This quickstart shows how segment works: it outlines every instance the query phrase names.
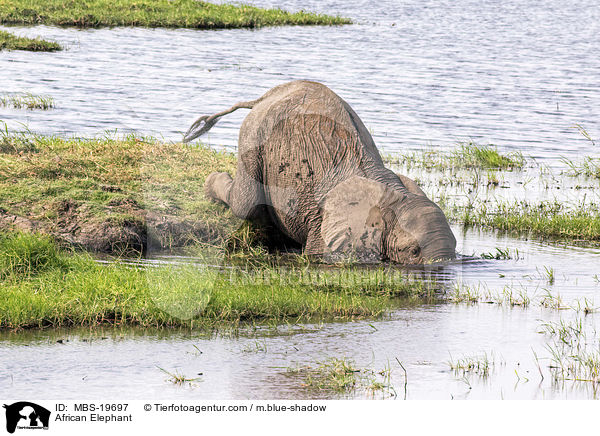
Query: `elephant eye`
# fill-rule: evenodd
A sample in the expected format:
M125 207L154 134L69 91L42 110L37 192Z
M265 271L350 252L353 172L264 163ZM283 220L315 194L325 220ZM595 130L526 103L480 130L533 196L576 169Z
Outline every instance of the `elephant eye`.
M410 254L415 257L419 255L420 251L420 247L414 247L410 249Z

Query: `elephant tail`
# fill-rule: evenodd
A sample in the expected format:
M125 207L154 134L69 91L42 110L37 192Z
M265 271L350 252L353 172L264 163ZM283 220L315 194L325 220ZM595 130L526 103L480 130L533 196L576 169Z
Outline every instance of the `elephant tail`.
M187 131L184 136L183 142L186 143L208 132L217 122L221 117L237 110L238 109L252 109L254 105L261 101L263 97L252 101L240 102L226 110L209 116L205 115L198 118Z

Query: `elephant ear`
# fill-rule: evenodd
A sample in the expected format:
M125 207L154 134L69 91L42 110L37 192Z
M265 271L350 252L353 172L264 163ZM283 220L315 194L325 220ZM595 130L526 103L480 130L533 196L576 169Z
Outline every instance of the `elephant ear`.
M321 236L324 242L324 254L334 260L352 256L363 262L379 262L383 256L383 238L384 224L380 201L385 193L385 186L381 183L358 176L354 176L339 184L328 193L322 206L323 217L321 227Z

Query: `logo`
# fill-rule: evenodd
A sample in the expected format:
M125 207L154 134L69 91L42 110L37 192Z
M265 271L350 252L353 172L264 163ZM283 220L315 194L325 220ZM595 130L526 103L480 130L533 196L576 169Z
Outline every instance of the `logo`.
M23 429L48 429L49 421L51 412L45 408L30 402L17 402L10 405L2 405L6 410L6 428L9 433L14 433L16 428Z

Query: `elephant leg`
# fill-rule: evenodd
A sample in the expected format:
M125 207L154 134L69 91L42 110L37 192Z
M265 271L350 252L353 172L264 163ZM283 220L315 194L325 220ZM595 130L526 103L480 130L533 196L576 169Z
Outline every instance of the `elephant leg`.
M228 173L220 172L214 172L209 175L205 181L204 186L205 195L210 199L217 202L221 202L228 205L228 198L233 180Z
M261 183L259 162L256 158L255 153L252 153L252 157L248 154L241 156L239 160L236 176L233 178L227 173L220 173L216 172L209 175L205 182L204 188L206 196L213 200L222 202L230 207L234 215L242 219L255 219L264 213L265 197L264 194L264 185Z

